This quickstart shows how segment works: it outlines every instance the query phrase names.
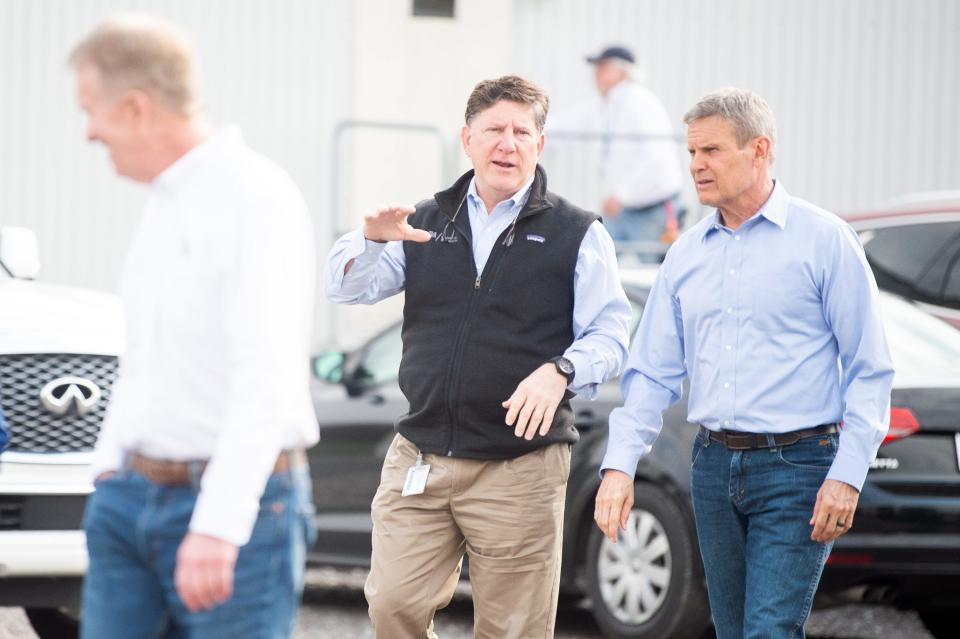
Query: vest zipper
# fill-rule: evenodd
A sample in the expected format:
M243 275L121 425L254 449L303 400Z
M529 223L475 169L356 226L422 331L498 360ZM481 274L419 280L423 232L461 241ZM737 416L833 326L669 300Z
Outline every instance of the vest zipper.
M450 431L446 448L446 456L451 457L454 451L454 439L455 431L458 427L456 399L459 390L460 368L469 328L475 315L481 278L479 273L475 280L474 290L468 303L468 308L453 345L453 352L448 373L447 407L450 424ZM474 260L471 252L470 259Z
M467 334L475 316L480 294L483 273L495 274L499 269L499 264L503 254L509 246L499 241L493 248L482 273L477 274L472 295L468 304L468 309L455 341L448 377L447 407L450 420L450 432L446 449L446 456L453 457L455 440L455 432L458 428L458 408L456 400L459 393L460 371ZM473 258L471 250L470 256L471 262Z

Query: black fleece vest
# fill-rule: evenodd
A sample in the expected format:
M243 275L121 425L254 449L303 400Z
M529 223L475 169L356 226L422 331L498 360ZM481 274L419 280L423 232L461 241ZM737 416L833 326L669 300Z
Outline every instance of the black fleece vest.
M467 172L451 188L420 204L409 220L413 226L433 233L436 240L425 243L404 242L406 264L402 362L398 382L410 405L409 412L397 419L397 430L425 452L480 459L514 458L554 442L575 442L579 439L567 392L556 413L552 427L546 437L536 435L532 441L515 437L513 429L505 424L506 410L501 406L524 378L553 357L562 355L573 341L574 275L580 247L585 233L598 216L581 210L546 190L546 174L538 165L528 200L512 228L508 227L497 240L482 273L476 273L465 195L474 172Z

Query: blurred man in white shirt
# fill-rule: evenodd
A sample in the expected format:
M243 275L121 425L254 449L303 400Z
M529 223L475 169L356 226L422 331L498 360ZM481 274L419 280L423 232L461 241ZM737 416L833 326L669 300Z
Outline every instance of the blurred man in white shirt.
M631 50L621 46L611 46L586 60L593 65L598 96L550 121L549 128L552 133L574 132L599 135L599 169L601 181L601 207L605 225L621 250L625 242L634 243L633 249L645 253L658 253L661 240L671 241L676 235L682 185L682 175L674 132L665 107L653 92L633 79L635 59Z
M290 635L301 592L305 550L314 538L309 481L304 452L319 436L309 394L307 366L312 321L314 257L309 216L300 192L283 170L245 145L238 129L213 130L202 114L192 49L184 36L172 25L146 16L122 15L105 20L77 45L71 56L80 106L88 115L87 138L106 146L117 174L150 186L145 210L124 264L120 287L126 313L127 345L94 456L95 489L84 518L91 564L83 587L83 637L281 637Z

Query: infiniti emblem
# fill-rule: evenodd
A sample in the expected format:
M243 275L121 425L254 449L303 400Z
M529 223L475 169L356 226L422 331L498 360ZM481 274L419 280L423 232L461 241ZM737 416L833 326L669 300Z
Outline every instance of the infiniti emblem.
M101 390L96 384L86 379L77 377L61 377L50 382L44 386L40 393L40 397L45 408L54 415L63 416L74 410L77 415L83 415L94 409L101 397Z

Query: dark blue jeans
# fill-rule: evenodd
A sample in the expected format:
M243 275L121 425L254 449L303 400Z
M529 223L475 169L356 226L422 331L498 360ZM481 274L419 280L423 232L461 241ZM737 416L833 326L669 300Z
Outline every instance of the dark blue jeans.
M604 219L604 224L612 238L616 242L643 242L658 245L665 228L667 209L667 201L672 206L676 215L680 217L682 204L679 196L673 196L661 204L641 208L625 207L617 217Z
M691 473L691 484L698 539L705 570L710 604L718 639L787 639L805 637L804 627L831 545L812 541L810 520L818 491L836 454L839 438L836 434L806 438L791 446L745 451L732 451L699 435L693 447Z
M272 475L265 488L258 517L249 542L240 549L235 571L233 594L228 601L210 610L190 613L177 596L173 579L177 549L186 534L198 492L197 486L160 486L140 475L126 470L98 483L88 502L84 520L90 563L83 586L81 636L86 639L143 639L183 637L193 639L264 639L285 638L291 635L302 589L306 549L314 542L315 534L309 475L306 467Z

